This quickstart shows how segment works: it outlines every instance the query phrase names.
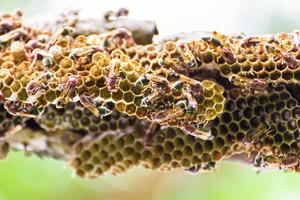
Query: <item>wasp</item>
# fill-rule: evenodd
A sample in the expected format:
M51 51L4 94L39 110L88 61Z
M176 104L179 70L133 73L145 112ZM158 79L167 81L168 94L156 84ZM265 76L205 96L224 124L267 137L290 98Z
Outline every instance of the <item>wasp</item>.
M167 79L163 77L154 75L152 74L147 74L146 76L150 81L151 86L155 89L160 90L158 91L165 93L163 94L167 94L170 93L172 89Z
M115 92L117 90L120 79L120 75L122 70L122 62L118 59L116 58L112 60L110 66L109 73L107 78L107 82L106 83L109 91L111 92Z
M251 82L251 78L246 77L243 75L233 75L229 76L229 81L235 85L241 87L246 88Z
M256 46L260 43L261 43L261 40L257 37L247 37L243 39L242 39L240 43L240 46L243 48L247 48L251 47Z
M194 68L198 67L198 65L195 57L188 45L188 44L180 40L177 43L177 48L180 55L182 59L184 64L188 66L190 68Z
M6 43L12 40L25 40L27 38L28 34L28 32L23 28L18 28L16 29L11 31L5 34L0 36L0 44Z
M266 90L267 86L268 86L268 82L265 80L255 78L254 80L253 78L253 80L249 86L250 88L251 89L258 92L259 93L261 93Z
M235 57L229 45L225 45L226 41L225 43L226 38L225 36L220 34L215 31L213 31L211 37L204 37L201 39L208 43L212 45L217 49L219 49L223 55L225 60L231 63L235 62Z
M46 88L48 84L48 81L55 75L51 72L47 71L43 73L38 77L34 80L30 81L26 87L26 91L28 95L34 95L36 94L44 88Z
M266 45L265 47L267 51L268 52L274 54L273 60L275 61L279 58L281 58L283 63L285 63L288 67L292 69L296 69L298 66L299 62L296 58L292 53L286 53L282 52L278 49L273 46L269 45Z
M194 90L192 91L199 92L201 90L203 91L202 87L199 81L196 80L184 75L180 74L180 76L179 76L181 81L185 84L192 85L190 86L194 86L196 87L192 89ZM199 91L194 91L198 89Z
M67 97L71 90L75 88L78 82L78 76L74 75L71 75L65 84L62 86L61 87L62 92L61 93L59 97L59 98L63 99Z
M183 109L179 107L174 107L176 108L172 108L165 110L158 111L158 112L153 114L152 116L153 120L159 123L160 124L165 124L174 120L175 120L180 117L184 115L185 113L184 109Z
M84 93L79 96L79 100L82 105L93 113L93 115L97 117L102 116L102 117L105 116L109 115L113 112L112 111L104 106L99 106L101 107L97 108L95 100L89 95L86 93Z
M235 85L243 88L242 92L243 91L245 93L249 93L260 94L264 93L264 92L268 85L268 81L263 79L253 78L248 78L241 75L233 75L229 77L229 81L233 83Z
M184 121L181 126L181 128L185 133L196 137L203 140L209 140L213 139L213 135L211 133L211 129L207 127L204 125L202 126L198 125L198 126L193 123L192 123L188 121Z
M281 54L285 62L288 66L288 67L292 69L296 69L298 66L299 62L295 57L294 55L290 54L286 53L288 54L281 53L283 54Z
M169 94L172 90L172 88L169 83L165 78L158 76L157 76L150 74L145 74L145 78L150 81L149 82L151 87L150 89L152 92L148 95L143 98L141 104L148 107L154 105L156 101L160 100L161 99L163 95Z
M158 60L158 64L162 67L165 68L171 68L176 72L180 74L183 74L188 75L191 69L193 68L187 67L186 68L186 64L183 65L183 67L179 58L171 58L167 53L163 52L160 56Z
M31 112L33 109L33 105L31 104L23 104L19 102L13 101L7 101L4 103L4 107L7 111L9 113L12 115L23 117L33 118L37 117L36 114L32 114Z
M212 34L216 39L217 37L219 42L220 40L221 45L218 43L219 46L216 47L221 50L221 54L222 53L225 60L230 63L234 63L235 61L235 56L229 43L227 42L226 44L226 39L229 39L223 35L220 34L215 31L213 31Z
M79 98L80 103L86 108L92 112L95 116L99 116L100 114L98 109L97 109L95 100L89 95L86 93L84 93L80 95Z
M76 58L88 55L91 55L101 50L98 46L86 46L88 47L84 47L72 49L70 53L69 52L69 57L73 59L77 59Z

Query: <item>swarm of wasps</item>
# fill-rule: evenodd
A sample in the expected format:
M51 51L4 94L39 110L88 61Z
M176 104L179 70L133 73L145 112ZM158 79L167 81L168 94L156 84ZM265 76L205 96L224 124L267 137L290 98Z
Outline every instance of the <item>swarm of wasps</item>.
M240 158L258 168L273 166L285 169L299 170L300 106L297 91L300 74L299 61L300 57L299 44L299 32L257 36L237 35L223 35L217 32L202 34L192 39L174 37L159 44L154 43L145 45L136 44L131 32L122 28L99 34L83 35L76 35L74 28L68 24L62 26L54 33L37 30L23 24L21 20L22 13L18 11L12 14L3 14L0 19L0 85L1 107L0 125L1 141L0 149L2 158L12 149L67 160L79 176L95 178L106 172L117 174L135 166L142 165L147 168L164 170L183 169L192 172L212 170L221 159L234 157L240 153ZM127 17L129 11L122 8L116 12L110 11L104 17L108 23L119 18Z

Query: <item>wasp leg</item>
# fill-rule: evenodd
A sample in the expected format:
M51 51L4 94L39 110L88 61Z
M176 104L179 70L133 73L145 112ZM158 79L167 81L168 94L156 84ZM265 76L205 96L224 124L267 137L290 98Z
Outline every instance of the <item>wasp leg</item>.
M155 133L156 127L157 129L158 125L156 122L151 122L147 129L145 133L144 139L144 143L145 147L151 147L152 145L152 140Z

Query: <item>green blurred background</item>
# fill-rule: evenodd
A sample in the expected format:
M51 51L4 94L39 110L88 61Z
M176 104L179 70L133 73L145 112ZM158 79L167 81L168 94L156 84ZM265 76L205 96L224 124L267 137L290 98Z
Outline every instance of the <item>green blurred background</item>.
M183 172L161 173L136 168L131 170L127 173L119 176L105 176L98 180L87 180L72 176L72 171L68 168L67 163L50 159L41 159L34 156L27 158L21 153L12 152L8 158L0 163L0 200L13 200L17 199L26 200L58 200L62 199L67 200L148 200L178 200L215 199L230 200L241 199L245 200L276 199L293 200L300 199L300 192L299 188L300 174L275 170L258 173L249 167L238 163L223 162L216 172L196 175L191 175ZM59 12L67 7L73 6L81 8L83 13L100 17L100 11L117 8L121 6L128 7L132 12L133 17L144 19L151 19L157 22L162 35L183 31L202 30L215 30L223 32L237 32L242 31L249 34L286 31L292 31L300 27L300 2L295 0L289 1L278 0L272 1L253 0L249 1L234 0L224 1L213 0L207 1L194 1L190 0L178 1L161 1L157 0L145 1L126 0L121 1L79 0L66 1L58 0L0 0L0 11L10 11L20 7L25 13L25 19L30 21Z

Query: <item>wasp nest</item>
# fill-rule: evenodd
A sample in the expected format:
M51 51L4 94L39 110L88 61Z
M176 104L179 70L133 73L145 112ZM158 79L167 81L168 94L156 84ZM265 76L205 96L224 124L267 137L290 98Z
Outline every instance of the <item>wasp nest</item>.
M79 176L95 178L107 172L117 174L125 171L134 166L143 166L150 169L170 170L181 169L191 172L213 170L221 160L237 156L259 168L271 166L286 169L299 170L299 134L300 99L297 93L300 76L299 61L299 32L285 33L267 36L225 35L215 32L187 40L182 38L168 39L161 44L136 45L131 32L121 28L100 34L78 35L73 27L64 25L54 33L37 30L22 24L20 11L12 15L6 14L0 18L0 89L1 99L0 132L1 142L0 146L1 158L5 157L10 148L17 149L67 160ZM44 142L43 148L34 145L37 138Z

